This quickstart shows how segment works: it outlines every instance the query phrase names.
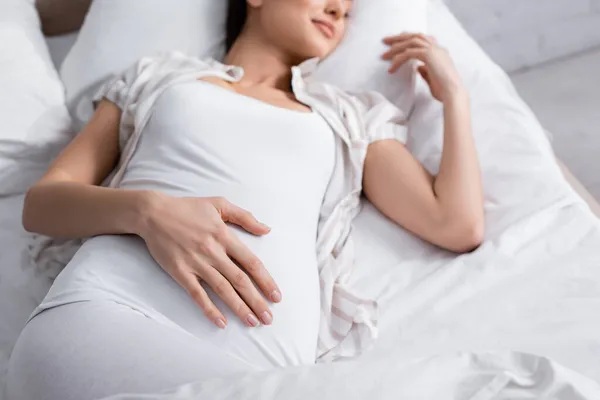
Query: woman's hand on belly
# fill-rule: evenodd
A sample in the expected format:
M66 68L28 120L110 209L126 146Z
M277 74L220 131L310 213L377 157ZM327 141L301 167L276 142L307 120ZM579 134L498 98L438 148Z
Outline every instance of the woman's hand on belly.
M146 218L139 236L143 238L153 258L167 273L185 289L211 321L220 328L225 328L227 320L210 299L199 281L204 281L234 312L248 327L259 326L259 320L268 326L272 321L272 314L264 298L252 282L251 278L256 282L262 292L270 301L277 302L281 301L280 290L260 260L235 236L226 223L235 224L252 234L261 236L269 233L270 229L256 220L251 213L233 205L223 198L175 198L156 192L149 192L144 213Z

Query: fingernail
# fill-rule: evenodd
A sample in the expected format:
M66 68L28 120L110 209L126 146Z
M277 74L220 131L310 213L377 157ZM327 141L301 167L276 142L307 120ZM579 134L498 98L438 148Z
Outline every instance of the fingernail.
M266 325L270 325L272 323L273 319L272 315L267 311L266 311L261 314L261 319L262 323Z
M253 314L249 314L246 321L250 326L251 327L256 327L259 325L259 321L258 320Z
M271 231L271 227L270 227L267 225L263 223L260 223L264 229L267 229L265 230Z
M281 294L278 290L274 290L271 294L271 300L276 303L280 302L282 298Z
M224 329L226 328L226 324L224 320L219 318L219 319L216 320L216 324L220 329Z

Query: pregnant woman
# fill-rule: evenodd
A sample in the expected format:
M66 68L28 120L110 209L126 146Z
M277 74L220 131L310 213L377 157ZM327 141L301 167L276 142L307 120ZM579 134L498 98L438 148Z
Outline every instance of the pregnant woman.
M228 52L223 62L203 61L175 52L144 60L104 85L97 97L95 116L26 196L23 219L26 230L60 239L87 239L58 278L22 333L11 360L8 385L11 400L92 399L124 392L153 392L194 381L247 371L299 365L356 356L367 349L376 336L376 301L357 297L345 283L352 266L351 220L357 213L362 192L390 220L428 241L455 252L471 251L481 243L484 221L481 177L471 131L468 97L448 54L431 37L407 33L385 39L390 51L381 56L390 62L391 73L411 59L422 61L419 70L437 100L443 103L445 120L444 149L439 173L435 178L405 149L406 130L403 113L374 92L355 96L310 79L317 59L327 57L343 39L352 0L231 0L228 28Z

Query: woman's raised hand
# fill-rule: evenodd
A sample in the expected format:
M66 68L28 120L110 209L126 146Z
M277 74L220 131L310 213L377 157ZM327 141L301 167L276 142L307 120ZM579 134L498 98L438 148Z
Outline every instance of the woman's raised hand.
M222 198L177 198L153 192L150 196L148 216L139 235L144 239L152 256L170 276L184 288L213 323L221 329L226 328L227 320L210 299L200 282L204 282L230 307L246 326L251 327L259 326L259 321L266 325L271 325L273 316L263 295L272 302L281 302L281 292L260 260L235 236L226 223L232 223L255 235L265 235L271 232L269 228L256 220L251 213L236 206ZM263 294L259 293L252 281L257 284Z
M443 103L453 99L454 95L464 95L465 91L458 72L447 50L440 46L434 37L422 34L414 33L404 33L397 36L384 38L384 43L389 46L389 50L381 56L382 58L391 62L389 72L394 73L403 65L410 60L417 60L423 63L417 70L427 83L434 98Z

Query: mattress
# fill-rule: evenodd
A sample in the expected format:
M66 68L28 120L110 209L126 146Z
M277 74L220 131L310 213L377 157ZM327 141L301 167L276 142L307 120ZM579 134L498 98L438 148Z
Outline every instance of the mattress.
M482 54L443 4L433 0L430 19L438 38L455 48L463 71L468 71L479 146L485 159L499 159L498 165L485 163L484 174L495 182L488 188L486 212L494 227L486 232L486 243L474 253L457 257L420 241L381 216L372 206L367 203L355 223L356 266L351 283L361 294L377 298L381 306L380 335L375 349L360 359L336 364L234 376L175 388L167 394L121 395L114 399L216 399L343 398L483 400L529 398L578 399L600 399L600 319L600 269L596 268L600 255L600 223L584 200L562 180L551 150L527 107L520 101L506 76ZM11 303L0 301L0 380L4 375L7 358L24 323L51 283L34 273L26 249L30 236L21 229L20 218L23 196L0 198L0 292L10 294ZM437 138L418 134L436 130L435 111L423 96L423 103L417 105L411 130L411 149L433 171ZM48 39L54 62L59 66L77 35ZM503 148L500 140L488 143L483 135L504 135L512 147ZM521 191L507 195L515 187Z

